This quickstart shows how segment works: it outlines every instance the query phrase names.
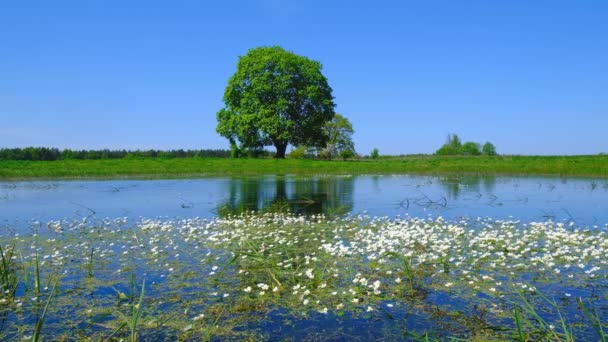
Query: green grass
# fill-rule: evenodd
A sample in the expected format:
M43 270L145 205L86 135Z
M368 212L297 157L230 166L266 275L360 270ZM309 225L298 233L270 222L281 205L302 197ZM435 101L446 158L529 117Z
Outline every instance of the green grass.
M591 156L509 156L489 157L423 156L396 158L383 158L376 160L328 161L312 160L238 159L203 158L190 158L168 159L160 158L87 160L35 161L0 161L0 179L61 178L109 178L132 177L155 178L173 178L227 175L292 174L384 174L415 173L422 174L445 174L454 173L520 175L589 176L608 177L608 156L601 155Z

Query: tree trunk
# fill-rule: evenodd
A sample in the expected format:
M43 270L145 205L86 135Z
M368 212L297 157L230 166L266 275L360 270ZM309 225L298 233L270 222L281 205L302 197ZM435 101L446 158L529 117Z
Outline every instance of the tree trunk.
M287 145L288 145L287 142L277 142L276 144L275 142L276 151L275 158L277 158L284 159L285 157Z

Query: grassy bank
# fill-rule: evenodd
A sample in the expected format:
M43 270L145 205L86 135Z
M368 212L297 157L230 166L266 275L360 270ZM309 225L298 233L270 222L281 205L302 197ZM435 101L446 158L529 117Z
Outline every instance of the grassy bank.
M608 177L608 156L595 155L593 156L511 156L489 157L450 157L428 156L372 160L334 161L299 160L249 159L192 158L179 158L171 159L159 158L88 160L32 161L0 161L0 179L57 178L114 177L149 177L153 178L174 177L189 177L223 175L294 174L390 174L409 173L432 174L458 173L520 175L590 176Z

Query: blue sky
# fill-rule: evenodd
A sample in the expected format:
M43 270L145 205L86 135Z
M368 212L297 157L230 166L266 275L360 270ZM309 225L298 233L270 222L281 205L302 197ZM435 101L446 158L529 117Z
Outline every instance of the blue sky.
M160 149L229 148L226 140L215 133L216 116L228 78L234 73L238 57L256 46L277 45L323 63L323 71L334 91L336 111L349 118L355 129L354 142L358 153L367 154L376 146L382 154L433 153L445 140L447 133L457 133L463 141L493 142L501 154L593 154L608 151L608 1L514 1L300 1L294 0L200 1L57 1L3 1L0 5L0 147L51 146L62 148Z

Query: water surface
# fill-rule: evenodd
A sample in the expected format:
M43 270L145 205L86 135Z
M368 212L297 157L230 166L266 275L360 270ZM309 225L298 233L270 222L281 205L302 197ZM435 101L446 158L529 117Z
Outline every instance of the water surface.
M604 323L608 313L606 288L608 245L608 180L580 178L366 175L301 177L295 176L225 177L178 180L107 180L0 182L0 246L14 254L17 281L13 296L0 296L0 340L29 339L42 306L51 296L54 281L59 284L43 333L49 340L124 337L130 333L120 326L138 305L136 295L145 293L139 336L144 340L196 340L215 335L215 340L247 338L254 340L421 340L428 334L441 340L452 338L481 340L514 336L515 326L511 313L533 305L548 323L535 322L535 316L524 313L531 340L553 330L563 313L582 341L596 338L592 323L578 307L579 299ZM329 215L327 219L279 214L255 215L213 220L246 211ZM37 288L35 277L40 277L43 288ZM35 222L56 221L42 227Z
M536 177L506 177L379 175L364 176L326 176L308 177L290 176L228 177L176 180L103 180L0 182L0 219L3 224L33 220L43 221L93 216L98 217L209 217L246 210L288 210L305 214L329 213L334 214L367 212L371 215L384 216L408 215L417 217L440 216L450 219L484 217L499 219L515 218L525 221L571 221L584 226L602 225L608 222L608 181L600 179Z

